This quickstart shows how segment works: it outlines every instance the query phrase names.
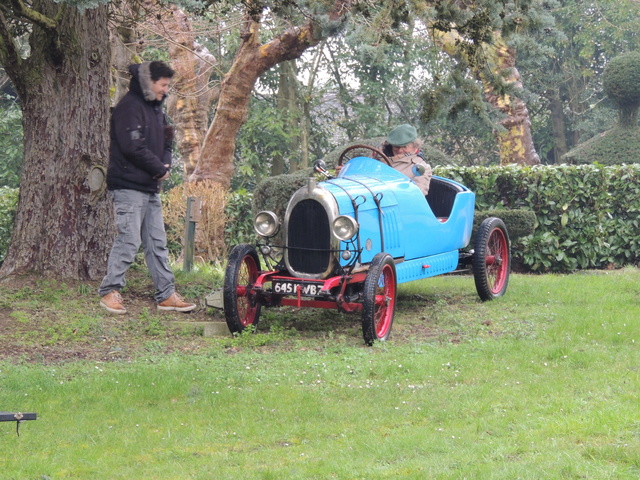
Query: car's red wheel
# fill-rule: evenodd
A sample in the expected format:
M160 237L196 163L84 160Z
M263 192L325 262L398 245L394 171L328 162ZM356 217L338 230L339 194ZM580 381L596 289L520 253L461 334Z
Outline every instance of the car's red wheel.
M509 280L511 260L509 239L506 227L501 219L492 217L483 221L476 235L473 260L473 270L476 287L478 294L483 301L491 300L501 296L506 292Z
M385 341L389 338L394 317L397 288L397 283L395 263L390 255L382 252L374 256L365 280L363 290L364 296L363 300L362 321L363 336L366 343L371 346L375 341Z
M245 244L240 244L233 248L229 257L225 275L223 294L223 302L226 321L230 331L235 334L241 332L247 327L258 323L261 305L251 291L258 276L260 265L258 254L252 246Z

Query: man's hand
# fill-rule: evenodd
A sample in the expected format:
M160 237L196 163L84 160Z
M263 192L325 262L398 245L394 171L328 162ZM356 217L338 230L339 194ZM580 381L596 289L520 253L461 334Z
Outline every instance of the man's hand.
M170 165L166 164L165 163L165 167L168 169L166 173L161 177L158 179L161 181L168 179L170 175L170 169L169 171Z

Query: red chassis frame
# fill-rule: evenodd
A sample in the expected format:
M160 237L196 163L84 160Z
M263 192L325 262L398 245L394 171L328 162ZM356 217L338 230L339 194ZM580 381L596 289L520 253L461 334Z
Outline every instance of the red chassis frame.
M320 281L287 276L282 276L280 271L269 271L260 274L253 286L238 286L238 296L261 297L266 300L268 304L273 306L278 305L327 309L334 308L347 313L362 311L362 303L350 302L345 301L344 296L347 285L364 283L368 272L363 272L332 277L323 281L323 286L318 297L326 296L327 300L306 299L301 296L301 285L297 285L297 296L293 298L280 294L265 291L264 284L276 280L290 281L302 284L307 283L320 283ZM340 291L338 295L332 296L329 291L340 286ZM380 302L385 301L382 296ZM249 292L245 291L248 287Z

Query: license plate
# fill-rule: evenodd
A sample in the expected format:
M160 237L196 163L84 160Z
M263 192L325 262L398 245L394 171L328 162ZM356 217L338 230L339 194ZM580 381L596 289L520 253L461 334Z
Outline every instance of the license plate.
M298 291L298 287L300 287L300 294L303 296L318 296L323 286L323 283L298 282L278 280L274 280L272 283L273 292L277 294L288 295L297 295Z

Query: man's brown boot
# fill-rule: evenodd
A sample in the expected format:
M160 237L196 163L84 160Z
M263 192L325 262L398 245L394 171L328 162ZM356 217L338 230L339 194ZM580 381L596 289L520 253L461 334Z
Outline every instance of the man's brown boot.
M185 302L178 293L174 292L172 295L162 302L158 303L157 307L159 310L168 311L189 312L195 309L197 305L195 304Z
M100 305L108 311L115 314L124 314L127 312L123 304L123 300L120 294L117 290L113 290L106 295L102 297L101 296Z

